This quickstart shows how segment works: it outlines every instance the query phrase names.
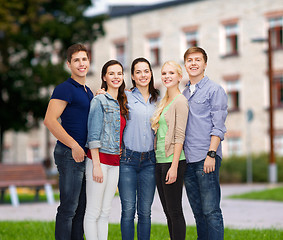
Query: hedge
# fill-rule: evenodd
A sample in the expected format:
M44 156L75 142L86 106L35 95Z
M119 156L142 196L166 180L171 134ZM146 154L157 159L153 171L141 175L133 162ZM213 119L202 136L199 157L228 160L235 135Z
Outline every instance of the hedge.
M247 183L247 156L232 156L228 158L223 158L221 165L220 172L220 183ZM252 164L252 178L253 182L269 182L268 176L269 166L269 155L265 153L260 154L255 154L251 156ZM278 177L278 182L283 182L283 157L276 156L276 160Z

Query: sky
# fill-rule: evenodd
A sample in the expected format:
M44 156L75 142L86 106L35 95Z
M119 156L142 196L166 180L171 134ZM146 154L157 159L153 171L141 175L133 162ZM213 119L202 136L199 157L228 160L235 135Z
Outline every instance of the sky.
M124 5L128 4L137 5L144 4L144 5L148 4L152 4L170 1L171 0L92 0L93 4L93 7L89 8L86 12L85 14L88 16L99 14L103 13L107 11L107 5L111 4L120 5Z
M166 2L166 0L105 0L109 3L122 4L148 4L155 3Z

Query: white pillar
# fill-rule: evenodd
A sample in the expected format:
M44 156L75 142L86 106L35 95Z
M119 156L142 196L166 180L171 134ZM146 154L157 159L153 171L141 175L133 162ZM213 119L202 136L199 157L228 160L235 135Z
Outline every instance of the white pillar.
M12 205L16 207L19 206L19 201L17 193L17 190L15 186L14 185L10 185L9 188L9 189L11 200Z
M54 198L52 187L50 184L45 184L45 191L48 203L50 204L54 204L55 201Z

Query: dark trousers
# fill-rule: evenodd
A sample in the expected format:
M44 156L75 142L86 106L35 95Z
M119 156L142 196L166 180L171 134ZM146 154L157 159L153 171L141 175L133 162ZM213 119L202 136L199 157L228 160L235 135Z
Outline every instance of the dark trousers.
M57 144L55 148L54 154L55 162L57 166L59 173L60 206L58 207L57 211L55 227L55 240L82 240L84 232L83 229L83 223L85 211L86 201L86 193L85 166L85 162L80 162L78 163L73 159L71 149L61 145Z
M177 179L175 183L170 184L166 184L165 180L167 172L171 166L171 163L160 163L156 164L156 169L155 173L156 179L156 183L160 199L167 219L167 223L171 240L184 240L186 235L186 224L182 208L182 203L183 181L184 175L186 168L186 161L184 160L179 162Z

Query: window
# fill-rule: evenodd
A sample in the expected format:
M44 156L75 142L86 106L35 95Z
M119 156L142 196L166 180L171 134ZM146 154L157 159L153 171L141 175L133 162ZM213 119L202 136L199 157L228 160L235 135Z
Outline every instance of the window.
M199 26L197 25L188 25L183 27L182 26L180 40L181 40L180 45L180 61L183 61L183 55L186 50L191 47L198 46L199 44L199 31L198 33Z
M283 133L282 135L278 135L274 137L274 147L275 153L281 156L283 156Z
M186 47L187 49L191 47L199 45L198 44L198 35L197 31L188 31L190 32L185 32L186 43Z
M90 61L90 65L88 73L88 76L92 75L94 73L93 70L94 68L95 70L94 63L94 55L91 48L89 48L88 51L88 53Z
M152 66L159 66L160 64L160 41L159 37L155 37L153 38L149 38L149 43L150 55L150 59Z
M275 107L283 107L283 72L282 74L274 77L273 80L273 103Z
M87 50L90 61L90 65L93 61L92 54L92 50L93 49L89 48Z
M236 24L229 24L224 26L225 32L225 54L226 56L237 55L238 53L238 25Z
M3 157L3 162L11 162L12 160L12 150L11 146L4 146L2 155Z
M228 99L228 111L239 111L240 107L240 84L239 77L238 75L235 75L231 76L225 76L224 79L226 82L226 87Z
M281 16L277 17L269 18L269 28L271 32L272 47L276 49L281 48L283 48L283 30L282 32L283 26L283 16Z
M116 43L115 46L116 58L124 67L126 64L126 47L124 42L120 42L122 43Z
M242 148L241 150L242 142L241 138L237 137L231 137L227 139L228 147L228 156L237 155L241 155L242 153Z
M40 150L39 145L33 145L32 147L31 145L32 160L32 162L39 162L41 160L40 155Z

